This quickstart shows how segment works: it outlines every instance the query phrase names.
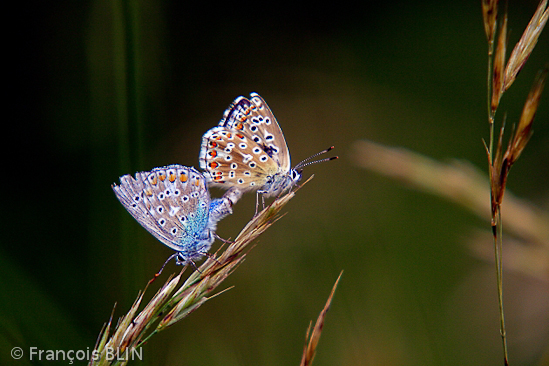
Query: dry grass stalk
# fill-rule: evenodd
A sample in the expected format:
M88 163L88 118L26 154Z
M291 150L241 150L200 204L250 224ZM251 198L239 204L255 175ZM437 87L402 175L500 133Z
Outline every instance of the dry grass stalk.
M325 318L329 309L330 309L331 303L340 279L343 273L343 270L339 275L333 287L330 295L323 309L319 315L316 322L314 327L312 333L310 333L311 325L309 325L306 335L306 345L304 346L304 350L301 361L300 366L310 366L313 361L324 324Z
M508 356L505 321L503 305L503 266L503 244L502 240L503 231L501 213L501 206L510 169L525 147L531 135L531 127L543 85L543 81L534 83L534 89L538 90L537 97L531 92L525 108L528 112L523 111L523 117L516 131L512 134L511 141L508 145L507 150L503 154L503 138L504 128L501 127L495 155L493 150L494 134L494 118L502 95L512 84L530 56L547 21L549 14L547 7L547 0L542 0L520 39L513 49L502 76L503 65L505 57L507 24L507 16L505 16L499 38L495 56L492 56L493 41L488 39L489 49L488 62L489 66L488 75L488 81L492 76L492 83L488 82L488 107L489 111L488 120L490 128L490 139L489 146L485 145L489 164L489 170L491 194L491 221L496 269L496 274L500 319L500 331L502 339L504 358L504 365L508 365ZM493 61L493 70L490 69ZM485 7L483 1L483 13Z
M507 90L512 84L529 57L534 48L543 29L546 24L549 17L549 10L547 7L547 0L542 0L539 5L535 13L518 42L515 46L510 56L506 66L503 90Z
M180 287L173 293L179 283L185 268L176 276L170 276L166 282L153 298L138 315L137 312L147 286L143 292L139 295L128 313L120 319L113 334L109 337L112 317L101 332L89 365L124 365L132 358L127 356L134 352L152 336L178 322L195 310L208 300L217 295L211 295L216 288L233 272L244 259L246 255L245 250L250 249L250 244L276 221L281 217L280 211L289 201L295 195L295 191L291 191L274 201L250 221L223 253L216 258L217 253L209 257L198 269L194 271ZM146 332L153 327L152 331Z

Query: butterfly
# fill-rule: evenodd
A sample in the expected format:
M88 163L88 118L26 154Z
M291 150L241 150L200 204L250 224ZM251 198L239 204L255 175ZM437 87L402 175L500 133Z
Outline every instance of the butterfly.
M218 221L232 213L232 207L240 198L242 194L238 188L230 189L219 199L211 199L204 175L194 168L180 165L169 165L156 168L150 171L138 172L135 176L125 175L120 177L120 185L113 184L112 188L117 198L127 211L150 233L162 243L176 251L166 262L175 256L177 265L191 264L196 267L194 261L207 254L216 236L215 232Z
M280 194L298 183L302 177L302 168L307 165L338 158L334 157L315 161L309 160L332 149L332 147L310 157L291 168L290 155L283 133L275 117L264 99L258 93L250 93L250 99L242 96L236 98L226 111L218 125L208 131L203 135L199 160L200 168L204 170L208 184L224 188L237 187L243 192L253 190L257 190L257 199L261 194L263 199ZM255 204L257 212L258 199Z

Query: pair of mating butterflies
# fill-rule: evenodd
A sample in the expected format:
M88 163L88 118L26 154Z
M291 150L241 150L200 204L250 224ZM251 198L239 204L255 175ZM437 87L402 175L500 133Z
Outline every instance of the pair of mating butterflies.
M191 167L171 165L137 173L134 177L127 175L120 177L120 185L113 184L112 188L120 202L139 223L162 243L176 251L168 260L175 256L177 264L192 264L208 252L214 240L217 222L232 212L232 207L240 198L244 191L257 190L256 213L260 193L263 198L277 195L289 189L301 179L301 170L304 166L317 162L333 159L337 157L310 162L313 157L332 149L330 148L303 161L291 169L290 154L281 129L266 102L256 93L251 93L250 99L240 96L229 106L219 124L205 133L202 140L199 162L204 174ZM211 200L208 185L219 186L228 190L221 198Z

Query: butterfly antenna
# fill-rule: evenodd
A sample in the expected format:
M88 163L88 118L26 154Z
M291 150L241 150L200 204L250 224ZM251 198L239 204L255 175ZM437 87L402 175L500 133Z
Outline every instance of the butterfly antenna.
M304 168L306 166L314 164L328 161L338 159L338 156L331 157L314 161L309 161L312 159L320 155L328 152L335 148L332 146L311 156L305 159L299 163L294 167L295 170Z

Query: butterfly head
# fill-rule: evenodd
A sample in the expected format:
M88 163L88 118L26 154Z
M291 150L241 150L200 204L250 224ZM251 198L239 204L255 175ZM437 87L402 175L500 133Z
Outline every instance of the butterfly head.
M295 185L301 180L302 176L302 170L290 169L287 174L281 173L277 174L267 181L267 182L263 189L263 194L267 197L275 196L289 189Z
M309 157L298 164L293 168L286 172L280 171L275 175L268 177L267 181L263 187L259 192L265 197L270 197L275 196L285 191L298 184L302 177L304 167L309 165L332 160L339 158L337 156L318 160L310 161L315 157L333 149L333 146Z

